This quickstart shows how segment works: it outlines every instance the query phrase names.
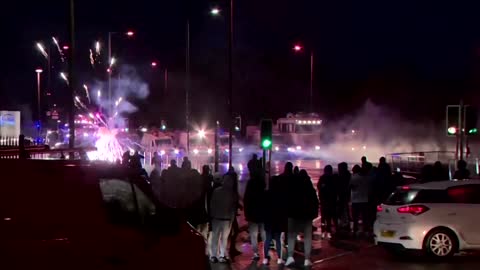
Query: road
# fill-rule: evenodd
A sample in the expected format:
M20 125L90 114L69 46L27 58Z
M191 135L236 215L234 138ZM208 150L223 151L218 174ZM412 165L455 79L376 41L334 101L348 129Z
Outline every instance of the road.
M366 242L338 241L330 242L322 240L314 241L314 250L312 260L314 265L308 269L319 270L357 270L361 269L366 270L435 270L480 269L480 256L477 254L462 254L446 260L435 260L416 254L405 255L400 257L396 257L389 254L381 248ZM296 257L297 265L291 268L283 266L278 266L275 262L268 266L263 266L260 262L254 263L250 260L249 243L240 245L244 253L239 257L231 265L223 264L212 264L212 270L222 270L227 269L231 270L282 269L305 269L303 266L303 259L301 251L297 251Z

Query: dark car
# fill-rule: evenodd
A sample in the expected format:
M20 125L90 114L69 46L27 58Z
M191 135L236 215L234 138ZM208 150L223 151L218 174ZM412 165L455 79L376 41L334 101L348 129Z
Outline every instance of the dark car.
M92 164L87 162L69 161L2 159L0 163L0 261L3 269L205 269L205 240L173 209L161 205L153 195L148 181L120 167L108 164Z

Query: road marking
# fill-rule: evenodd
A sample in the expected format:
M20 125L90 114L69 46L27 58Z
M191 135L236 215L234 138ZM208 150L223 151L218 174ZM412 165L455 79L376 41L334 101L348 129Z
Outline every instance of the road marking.
M347 251L333 256L321 259L314 262L313 261L313 265L322 263L328 261L336 259L342 257L352 254L356 253L352 251ZM375 246L374 244L372 245L367 246L364 248L361 249L363 250L368 249L373 247Z

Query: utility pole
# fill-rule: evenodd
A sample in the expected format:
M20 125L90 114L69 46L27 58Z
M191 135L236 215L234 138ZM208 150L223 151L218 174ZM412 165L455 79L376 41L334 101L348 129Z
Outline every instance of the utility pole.
M459 160L463 160L464 146L464 136L465 132L464 131L465 127L464 116L465 107L463 102L463 98L462 100L460 100L459 119L458 124L459 122L459 133L458 133L460 137L459 140Z
M185 113L186 126L187 138L187 156L190 152L190 125L189 112L190 114L189 108L190 76L190 23L189 19L187 19L186 28L186 70L185 91L185 106L186 104Z
M313 49L311 49L310 60L310 112L313 113L313 77L314 69L313 71L314 65L314 60Z
M233 65L232 52L234 29L234 23L233 25L234 16L233 12L234 6L233 0L227 0L229 3L229 16L227 16L227 30L228 36L227 34L228 42L227 40L228 48L227 54L228 68L228 87L227 85L228 93L228 108L229 114L228 118L229 136L229 168L232 167L232 158L233 150L232 152L233 138L233 79Z
M111 32L108 32L108 64L107 62L108 70L108 111L109 117L112 117L113 111L112 95L111 82L111 76L112 70L111 61L112 55L111 57L112 52L111 47Z
M69 50L70 54L68 63L69 85L68 83L69 91L68 107L69 117L69 149L73 149L75 145L75 124L74 120L75 116L74 102L75 96L75 83L74 64L75 42L75 35L74 30L75 32L74 17L75 13L74 10L74 6L75 0L70 0L70 10L69 31L70 43L71 49ZM70 152L70 159L74 159L74 153Z

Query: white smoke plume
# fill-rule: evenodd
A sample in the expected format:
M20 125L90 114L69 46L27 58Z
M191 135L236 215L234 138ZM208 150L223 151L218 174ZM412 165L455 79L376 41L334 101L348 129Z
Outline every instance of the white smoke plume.
M112 75L111 82L112 97L110 101L108 98L108 82L97 82L91 89L91 96L98 96L96 101L100 106L104 112L108 112L110 108L113 108L114 123L112 124L116 127L121 128L125 126L124 117L126 117L130 114L135 112L139 109L129 100L144 99L149 96L149 87L147 83L142 80L133 66L122 65L117 73ZM98 91L101 91L101 96L97 95Z

